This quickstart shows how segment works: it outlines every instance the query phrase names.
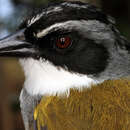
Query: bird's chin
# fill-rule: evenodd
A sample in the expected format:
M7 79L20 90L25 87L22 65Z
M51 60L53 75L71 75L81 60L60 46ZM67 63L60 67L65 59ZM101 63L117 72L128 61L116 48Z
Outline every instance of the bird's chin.
M49 61L37 60L30 58L26 59L22 59L20 60L20 64L21 64L25 73L25 80L26 78L24 85L25 88L30 95L56 95L56 94L60 95L67 92L72 88L81 90L86 87L87 88L91 87L91 85L94 85L99 83L102 81L97 81L93 79L88 77L87 75L83 75L75 73L72 73L61 68L60 69L55 66L50 62Z

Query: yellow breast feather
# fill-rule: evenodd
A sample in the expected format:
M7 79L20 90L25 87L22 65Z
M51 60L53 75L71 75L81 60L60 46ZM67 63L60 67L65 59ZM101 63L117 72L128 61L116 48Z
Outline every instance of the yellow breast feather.
M105 82L101 84L96 86L92 86L91 88L85 88L81 91L73 89L70 90L70 95L68 96L52 96L44 97L42 98L40 103L39 104L36 108L34 114L34 118L37 122L38 130L41 130L41 127L47 126L48 130L129 130L130 128L130 81L126 80L117 80L115 81L105 81Z

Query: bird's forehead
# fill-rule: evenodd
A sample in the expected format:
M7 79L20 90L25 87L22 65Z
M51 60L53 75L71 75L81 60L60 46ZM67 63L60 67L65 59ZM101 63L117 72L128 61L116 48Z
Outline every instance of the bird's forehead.
M49 16L50 15L55 17L55 14L57 14L57 15L61 13L66 13L66 9L68 13L69 12L73 10L86 9L90 6L89 4L85 4L78 2L79 3L75 2L77 3L73 2L74 3L69 2L65 2L63 3L58 4L54 6L52 6L52 5L44 9L39 13L31 18L27 21L27 26L30 26L39 20L40 20L40 18Z
M28 27L32 25L39 20L40 20L40 18L44 17L50 14L51 13L55 13L59 12L63 10L64 9L59 6L57 6L53 8L49 8L45 10L45 9L41 12L31 18L27 21L27 25Z
M64 11L66 9L71 10L72 9L76 9L74 10L79 9L87 9L90 5L86 3L85 5L85 3L77 2L65 2L58 4L54 6L50 5L52 6L47 7L47 8L42 10L40 13L33 17L29 20L28 21L28 26L32 25L34 23L38 20L43 16L45 15L54 14L59 12L59 13Z
M100 11L95 7L91 5L86 3L74 2L62 2L64 3L57 4L53 6L52 5L44 9L38 13L37 14L26 21L26 26L29 27L36 29L43 29L52 25L56 23L65 22L65 21L74 20L97 20L103 23L109 24L108 23L110 22L107 16L108 15L106 15Z

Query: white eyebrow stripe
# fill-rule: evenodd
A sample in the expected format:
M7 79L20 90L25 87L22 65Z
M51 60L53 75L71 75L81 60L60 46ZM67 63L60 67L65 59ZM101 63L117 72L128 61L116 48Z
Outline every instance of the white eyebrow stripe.
M55 28L55 31L59 29L58 27L63 27L61 26L65 23L59 23L55 24L45 29L42 30L44 31L39 32L36 34L37 38L40 38L46 36L49 32Z
M39 32L36 34L37 38L40 38L48 34L51 30L56 31L60 29L60 28L64 29L68 27L69 25L69 29L70 29L75 26L79 26L77 25L82 24L80 23L84 21L83 20L79 21L75 20L71 20L66 22L61 23L57 23L47 28L40 32Z
M103 24L96 20L70 20L65 22L59 23L54 24L49 27L44 29L36 34L37 38L39 38L43 37L52 31L56 31L60 29L64 30L68 29L72 30L73 29L82 30L80 31L86 30L90 31L95 30L95 25L98 25L100 23L102 27L102 24L104 29L104 24Z
M87 38L95 40L96 43L98 43L105 39L111 40L110 39L112 40L112 43L115 38L111 29L110 26L97 20L71 20L69 21L64 22L60 23L57 23L50 26L35 34L37 38L40 38L45 36L51 32L56 32L58 30L67 30L71 32L73 30L79 31L78 32L78 33Z

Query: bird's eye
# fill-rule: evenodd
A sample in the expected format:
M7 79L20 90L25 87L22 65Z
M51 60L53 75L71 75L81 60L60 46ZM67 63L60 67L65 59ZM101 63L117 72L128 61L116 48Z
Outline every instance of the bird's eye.
M61 49L63 49L68 48L71 44L72 42L70 37L66 36L62 37L61 37L56 40L56 46Z

